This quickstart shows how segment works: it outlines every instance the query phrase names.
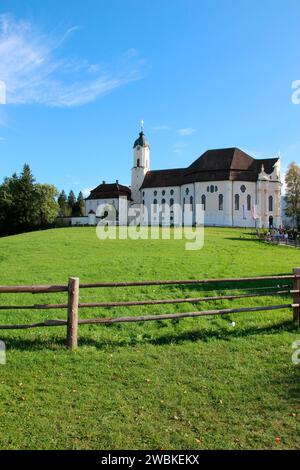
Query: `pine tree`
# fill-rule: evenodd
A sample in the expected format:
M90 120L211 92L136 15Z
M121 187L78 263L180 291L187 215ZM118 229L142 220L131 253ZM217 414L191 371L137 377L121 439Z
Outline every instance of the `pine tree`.
M58 197L58 202L57 200L59 207L59 214L61 217L65 217L70 215L70 212L68 206L68 202L66 194L64 190L62 190Z
M77 202L77 207L79 214L79 216L84 216L85 210L85 204L83 195L81 191L80 191L78 195Z
M71 190L68 197L68 207L70 214L71 215L73 216L74 215L74 211L76 202L76 198L73 190Z
M288 167L285 179L286 186L286 190L285 203L286 203L285 210L286 215L291 218L295 227L300 227L300 166L292 162Z
M11 183L13 198L12 209L14 214L13 219L11 222L13 227L18 227L18 231L24 231L28 230L33 227L35 218L36 219L34 199L34 184L35 180L31 172L29 165L25 164L22 172L19 178L17 177L13 177Z
M13 212L12 208L13 202L13 195L11 189L11 181L17 177L15 173L12 178L5 178L4 182L0 186L0 234L9 234L12 221L13 221Z

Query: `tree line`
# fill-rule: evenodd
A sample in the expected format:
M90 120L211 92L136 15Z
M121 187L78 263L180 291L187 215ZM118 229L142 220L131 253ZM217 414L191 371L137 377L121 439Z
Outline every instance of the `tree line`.
M77 197L72 189L67 196L64 190L59 193L54 185L37 183L28 164L25 164L20 175L14 174L10 177L5 178L3 182L0 186L0 235L9 235L34 230L52 227L57 217L84 216L84 199L81 190ZM295 163L291 163L288 167L285 179L286 186L285 203L285 213L291 220L294 227L300 228L300 166Z
M84 216L84 198L82 193L80 190L77 199L73 190L70 191L68 197L63 189L58 197L57 201L59 206L58 215L60 217L72 217L70 216L77 217Z
M57 217L80 216L84 215L84 199L81 191L76 199L74 191L70 191L68 198L63 190L60 194L54 185L37 183L28 164L25 164L22 171L19 175L15 173L10 177L6 177L0 187L0 235L10 235L35 230L49 228L53 226Z

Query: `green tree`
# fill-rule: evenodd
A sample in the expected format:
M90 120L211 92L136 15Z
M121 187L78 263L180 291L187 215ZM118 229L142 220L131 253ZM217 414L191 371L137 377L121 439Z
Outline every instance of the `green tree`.
M74 211L76 202L76 198L73 190L71 190L68 196L68 207L70 214L70 215L74 215Z
M59 215L62 217L66 217L70 215L70 211L68 206L68 202L66 194L64 190L62 190L58 197L58 202L57 200L59 207Z
M11 209L13 211L11 223L13 230L20 231L26 231L33 228L35 219L34 208L34 202L35 198L34 189L34 184L35 180L31 172L29 165L25 164L22 172L20 176L13 175L13 176L10 182L10 186L13 199Z
M76 205L77 211L79 216L84 216L85 210L85 204L83 195L81 191L80 191L77 198Z
M56 197L58 196L58 192L55 186L47 184L35 184L35 208L34 212L36 217L35 224L37 226L40 228L44 228L50 226L56 219L59 207L58 203L56 201Z
M56 200L58 193L55 187L47 184L36 184L34 178L28 165L24 165L21 175L13 174L11 178L5 178L3 182L0 186L0 234L7 235L45 227L50 225L54 220L57 215L58 207Z
M0 186L0 234L9 234L12 221L13 221L13 208L12 210L13 202L13 193L12 189L13 183L17 179L17 175L15 174L10 178L5 178L3 183Z
M293 223L295 227L300 227L300 166L293 162L288 167L285 179L286 187L285 204L285 214L292 219Z

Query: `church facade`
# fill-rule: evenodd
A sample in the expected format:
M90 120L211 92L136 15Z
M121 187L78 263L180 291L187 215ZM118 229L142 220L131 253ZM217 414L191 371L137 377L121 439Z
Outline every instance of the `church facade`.
M128 222L128 208L140 208L140 221L141 225L196 225L202 222L198 208L202 208L204 212L204 224L214 226L266 228L270 226L281 227L281 195L280 158L256 159L236 147L206 151L189 166L185 168L150 170L150 146L142 129L133 145L133 165L131 171L131 187L120 185L118 181L112 184L103 183L93 190L85 201L86 217L91 225L97 223L100 207L112 205L116 210L118 223L125 226Z

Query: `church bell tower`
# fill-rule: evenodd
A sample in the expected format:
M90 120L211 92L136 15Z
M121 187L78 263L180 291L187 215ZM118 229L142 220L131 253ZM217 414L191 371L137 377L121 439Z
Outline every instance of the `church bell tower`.
M145 175L150 169L150 147L148 142L145 137L144 132L144 123L142 120L141 125L141 130L138 138L134 143L133 150L134 148L134 154L133 167L131 171L131 195L132 199L135 204L141 204L142 200L140 188L144 180Z

